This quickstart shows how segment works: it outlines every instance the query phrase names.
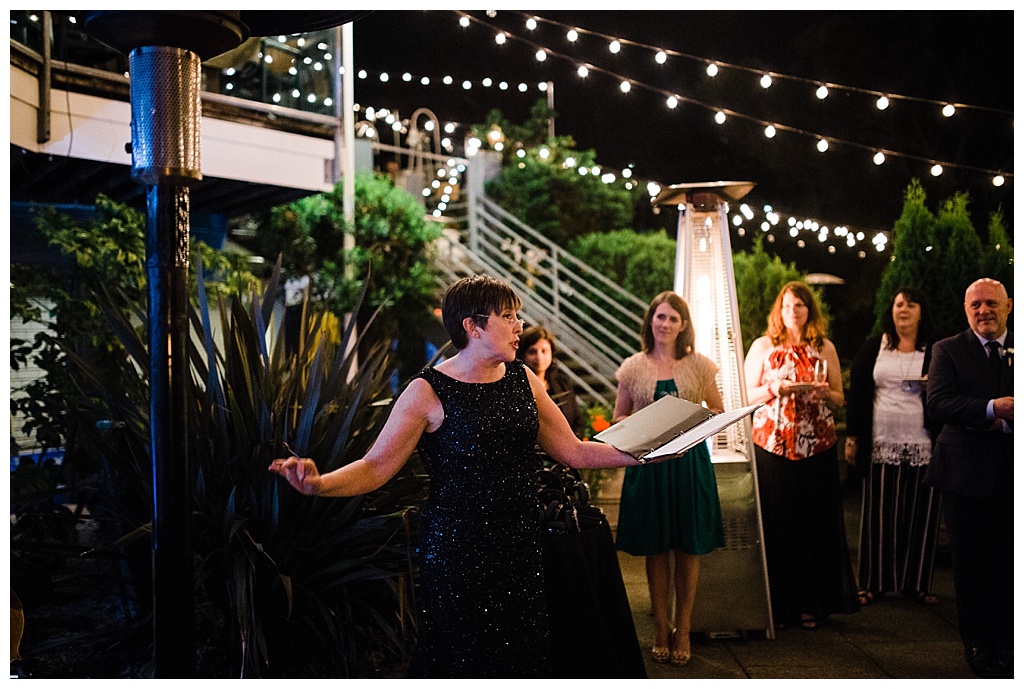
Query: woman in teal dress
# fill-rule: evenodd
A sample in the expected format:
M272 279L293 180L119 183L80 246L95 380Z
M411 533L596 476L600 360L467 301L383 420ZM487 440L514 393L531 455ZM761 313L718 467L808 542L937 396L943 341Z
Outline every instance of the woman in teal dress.
M658 464L627 467L622 488L616 548L632 555L646 556L646 569L656 634L651 654L656 662L684 666L690 659L690 624L699 570L699 556L725 545L717 485L707 445L701 442L682 457ZM720 413L724 405L715 380L718 368L711 359L694 351L694 333L687 303L674 292L667 291L657 295L648 307L641 330L642 351L627 358L616 373L618 384L614 418L617 422L666 395L675 395ZM676 595L675 617L671 624L669 612L673 587Z

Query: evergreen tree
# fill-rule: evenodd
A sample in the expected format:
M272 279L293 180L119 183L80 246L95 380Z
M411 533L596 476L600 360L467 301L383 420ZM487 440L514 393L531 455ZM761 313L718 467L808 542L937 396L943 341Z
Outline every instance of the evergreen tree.
M968 210L968 195L961 192L946 200L942 205L936 218L936 235L940 242L940 250L938 258L939 279L934 285L934 290L928 293L934 297L932 305L936 331L939 336L951 335L966 328L967 324L963 306L963 300L966 289L973 281L981 277L981 265L982 247L980 239L972 224Z
M981 263L983 276L992 278L1002 282L1011 296L1013 295L1013 279L1014 271L1013 248L1008 231L1004 224L1004 217L1001 209L990 216L988 228L988 239L982 251Z
M913 179L905 192L903 210L893 229L891 264L884 270L876 296L875 309L876 318L874 332L880 332L883 314L890 306L895 290L902 286L914 286L933 296L940 277L936 263L938 255L935 231L936 218L926 206L926 194L919 180Z

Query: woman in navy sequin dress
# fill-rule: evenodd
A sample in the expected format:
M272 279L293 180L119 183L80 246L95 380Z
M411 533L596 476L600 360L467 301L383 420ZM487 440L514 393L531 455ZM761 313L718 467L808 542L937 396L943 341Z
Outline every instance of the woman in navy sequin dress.
M418 677L550 677L548 634L535 477L538 464L536 444L558 461L575 468L633 466L639 462L631 456L603 443L579 441L535 374L514 358L523 323L517 316L521 301L507 284L482 275L459 280L446 291L441 316L458 354L414 378L396 401L394 409L372 448L364 458L321 476L312 459L293 457L275 460L269 467L303 494L342 497L374 491L395 475L419 445L430 479L430 492L421 523L421 599L420 636L409 674Z

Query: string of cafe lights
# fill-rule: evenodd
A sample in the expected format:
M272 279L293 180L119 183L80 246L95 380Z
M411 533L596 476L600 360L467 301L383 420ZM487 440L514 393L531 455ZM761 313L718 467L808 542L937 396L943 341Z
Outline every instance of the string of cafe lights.
M734 229L740 237L746 235L746 223L759 226L754 213L762 214L759 225L768 243L775 242L776 235L794 238L799 249L808 244L811 233L833 253L839 248L858 248L857 256L864 259L866 252L860 247L870 234L873 247L882 252L887 246L887 232L853 229L797 215L789 215L788 224L780 227L780 215L767 204L762 209L743 204L733 218ZM458 85L451 75L435 78L406 72L394 77L386 72L375 72L373 76L383 82L400 81L407 83L416 82L422 85L438 84L449 87L457 86L467 90L477 86L526 93L535 88L543 93L548 87L547 81L531 86L522 82L517 84L485 78L478 82L463 80ZM396 136L407 135L410 130L410 121L385 108L366 107L356 104L354 109L363 119L357 122L357 135L381 141L387 130ZM452 190L458 187L464 168L453 159L438 167L436 176L428 182L423 190L424 201L431 201L433 216L441 217L452 199ZM442 123L428 120L423 125L429 135L437 128L440 149L452 155L457 150L453 136L461 129L469 129L470 125L453 121ZM627 168L618 174L596 165L588 168L578 167L580 175L593 174L606 183L621 181L627 189L645 182L632 177L632 170ZM333 60L327 44L317 46L323 51L321 70ZM652 198L659 193L661 186L658 182L647 181L647 191ZM470 140L466 154L471 156L483 143ZM354 75L361 80L372 78L369 71L362 69ZM321 64L306 56L305 63L314 68ZM576 162L570 159L563 162L568 167L576 167ZM498 142L491 147L501 151L502 144ZM328 107L332 105L328 97L322 104ZM516 153L525 157L527 151L520 149ZM302 98L302 93L292 93L293 98ZM231 77L234 70L227 69L225 75ZM542 148L537 152L542 158L546 149ZM316 102L307 97L306 101L312 104Z
M735 231L740 238L746 235L748 226L759 229L768 243L775 243L777 236L787 237L795 241L797 248L802 249L817 240L830 255L841 249L855 249L858 258L863 259L868 255L864 242L869 242L876 252L883 252L889 247L889 233L881 230L868 230L824 222L817 219L779 211L769 204L758 207L742 203L730 219ZM442 217L461 182L466 167L452 158L444 166L438 166L432 179L426 182L422 192L425 201L432 200L435 205L431 213L434 217ZM662 185L656 181L633 178L632 168L624 168L619 175L599 165L588 167L580 165L571 155L561 162L562 168L575 169L582 176L593 175L606 184L621 183L627 189L646 185L646 192L653 199L662 191ZM356 109L365 117L360 135L372 138L380 137L373 124L381 120L387 128L398 134L408 134L413 123L388 110L356 105ZM423 129L432 134L438 125L446 136L439 139L441 147L448 152L454 151L454 144L450 137L465 124L449 121L442 125L427 119ZM471 138L467 143L465 152L467 157L472 157L486 145L497 151L503 150L503 141L497 140L485 143ZM518 147L514 154L521 160L532 154L547 162L552 154L548 147L540 146L534 152Z
M875 165L883 165L888 158L901 158L925 164L932 176L940 176L945 169L969 170L989 176L993 185L999 187L1014 175L1010 172L942 161L896 151L888 148L868 145L837 137L819 134L795 127L754 117L731 109L716 106L627 77L589 63L582 63L577 59L491 24L460 10L452 10L459 18L459 23L464 29L474 23L495 32L495 42L500 46L512 40L526 44L536 51L535 56L538 61L544 61L550 56L576 64L579 78L586 78L591 72L602 73L619 81L621 91L627 93L635 87L655 93L665 98L666 106L673 110L681 103L688 103L705 109L712 113L716 123L723 124L730 118L752 122L762 127L766 138L773 138L780 132L787 132L813 139L818 150L823 154L833 145L844 145L869 152ZM773 78L794 80L817 84L816 96L820 99L827 97L829 88L842 89L877 95L876 107L884 110L892 100L900 100L925 102L942 106L942 114L948 117L954 115L957 108L987 110L1005 113L1005 111L958 103L946 103L896 94L889 94L836 84L827 84L773 72L765 72L655 47L578 28L571 28L563 24L512 10L526 19L526 28L534 31L539 21L566 28L566 38L573 43L582 34L595 35L608 42L609 50L616 54L624 44L634 45L654 52L656 62L664 64L670 55L707 62L709 76L714 76L720 68L741 69L761 73L761 87L770 88Z

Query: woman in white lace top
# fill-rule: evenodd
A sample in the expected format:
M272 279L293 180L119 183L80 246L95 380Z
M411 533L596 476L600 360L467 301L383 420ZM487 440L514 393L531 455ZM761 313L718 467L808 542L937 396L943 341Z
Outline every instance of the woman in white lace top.
M883 318L883 334L870 338L860 349L852 365L848 413L846 459L855 461L863 479L859 574L859 600L862 606L887 593L901 593L927 605L939 602L930 590L939 524L940 494L922 482L931 456L932 441L924 413L925 380L932 338L930 312L923 292L906 286L898 290Z

